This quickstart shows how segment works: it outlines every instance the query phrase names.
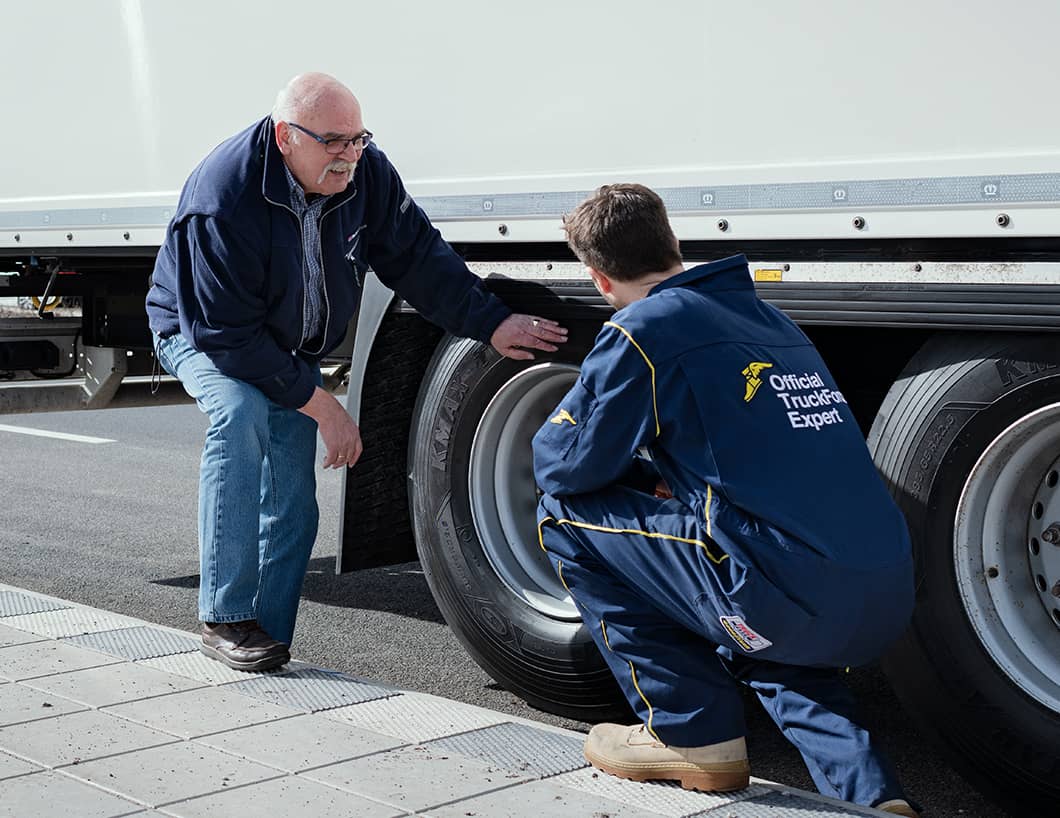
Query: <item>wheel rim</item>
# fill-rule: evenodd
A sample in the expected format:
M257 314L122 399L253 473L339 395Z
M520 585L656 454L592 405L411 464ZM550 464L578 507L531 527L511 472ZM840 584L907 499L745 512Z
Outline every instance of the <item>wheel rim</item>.
M539 543L536 525L537 490L533 475L531 443L533 436L578 377L578 367L569 364L545 363L522 370L502 386L486 408L476 430L470 454L469 483L470 504L476 532L492 569L503 583L521 600L539 612L556 619L577 620L579 615L570 596L555 573Z
M1060 588L1060 458L1060 402L1030 413L1009 426L988 446L970 473L958 502L954 544L954 557L961 597L978 638L997 664L1020 689L1055 712L1060 712L1060 598L1051 592ZM1047 541L1058 535L1056 544Z

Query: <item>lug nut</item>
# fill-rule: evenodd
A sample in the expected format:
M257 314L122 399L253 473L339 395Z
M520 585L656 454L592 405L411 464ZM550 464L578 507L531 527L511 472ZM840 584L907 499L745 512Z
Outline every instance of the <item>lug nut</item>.
M1052 587L1051 592L1054 597L1060 598L1060 580Z
M1055 545L1060 543L1060 523L1055 522L1041 532L1040 539L1044 541Z

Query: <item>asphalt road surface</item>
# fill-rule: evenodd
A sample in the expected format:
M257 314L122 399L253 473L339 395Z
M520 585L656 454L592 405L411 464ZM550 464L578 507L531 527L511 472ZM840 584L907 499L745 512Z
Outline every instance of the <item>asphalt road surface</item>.
M177 628L196 630L195 604L198 574L195 518L198 458L206 422L193 405L168 407L0 417L0 581ZM338 472L320 470L318 482L321 528L304 588L293 652L299 660L585 732L590 725L561 719L533 709L494 683L468 656L443 621L417 562L339 576L335 575L340 481ZM951 770L908 722L882 675L872 668L850 673L850 682L864 703L869 723L895 761L909 794L926 806L925 818L1015 818L984 800ZM799 757L752 698L747 699L752 770L754 775L813 791L812 784ZM55 438L9 431L6 426L106 439L113 442Z

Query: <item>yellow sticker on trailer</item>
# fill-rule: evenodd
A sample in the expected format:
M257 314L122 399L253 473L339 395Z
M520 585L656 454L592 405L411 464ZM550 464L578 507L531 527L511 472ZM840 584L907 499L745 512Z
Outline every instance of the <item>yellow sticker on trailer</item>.
M754 282L778 282L782 281L783 272L782 269L777 269L762 268L754 270Z

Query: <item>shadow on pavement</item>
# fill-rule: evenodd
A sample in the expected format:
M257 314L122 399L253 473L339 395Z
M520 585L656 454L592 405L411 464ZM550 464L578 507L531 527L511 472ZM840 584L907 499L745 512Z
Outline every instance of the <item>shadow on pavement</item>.
M334 559L330 557L311 558L302 590L302 599L325 605L355 609L365 609L411 617L419 620L446 624L431 595L419 563L412 562L338 575L334 573ZM179 588L198 589L199 574L151 580L152 584Z

